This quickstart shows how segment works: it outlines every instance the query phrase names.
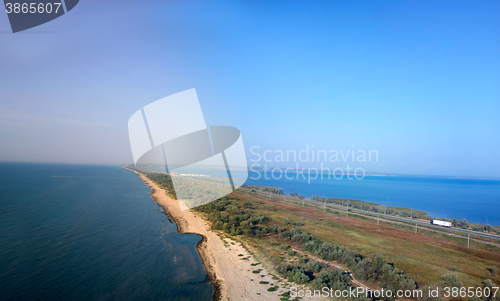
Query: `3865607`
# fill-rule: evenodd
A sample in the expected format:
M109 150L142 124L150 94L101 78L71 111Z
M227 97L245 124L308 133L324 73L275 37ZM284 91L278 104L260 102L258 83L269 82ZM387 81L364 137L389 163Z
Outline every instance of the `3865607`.
M469 298L476 297L495 297L500 287L483 287L485 288L479 287L444 287L444 297L447 298L451 297L455 298L462 297L462 298L469 297Z
M62 4L61 2L57 3L5 3L6 8L6 12L9 14L13 13L16 14L21 14L19 13L27 14L32 13L30 14L41 13L58 13L59 10Z

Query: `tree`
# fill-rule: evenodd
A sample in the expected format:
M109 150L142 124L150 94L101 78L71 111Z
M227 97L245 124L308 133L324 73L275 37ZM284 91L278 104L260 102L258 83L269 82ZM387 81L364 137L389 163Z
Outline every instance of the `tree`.
M458 222L458 226L461 228L465 228L464 229L468 228L470 223L464 218Z

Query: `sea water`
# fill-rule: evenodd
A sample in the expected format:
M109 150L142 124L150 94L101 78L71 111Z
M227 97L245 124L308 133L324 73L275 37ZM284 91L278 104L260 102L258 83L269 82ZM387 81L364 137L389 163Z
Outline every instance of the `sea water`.
M288 180L283 173L261 172L250 171L246 185L258 185L280 187L286 194L295 193L309 197L315 195L320 196L360 200L388 206L394 206L420 210L427 212L430 216L449 219L454 218L460 219L465 218L471 222L494 225L500 225L500 180L496 179L455 178L412 176L367 176L359 180L351 176L346 176L334 178L333 175L312 175L291 173L287 174Z
M207 281L207 276L196 248L201 236L193 234L178 234L175 224L169 221L162 208L155 203L149 195L151 191L136 174L117 166L107 166L48 164L0 163L0 300L207 300L211 300L214 288Z

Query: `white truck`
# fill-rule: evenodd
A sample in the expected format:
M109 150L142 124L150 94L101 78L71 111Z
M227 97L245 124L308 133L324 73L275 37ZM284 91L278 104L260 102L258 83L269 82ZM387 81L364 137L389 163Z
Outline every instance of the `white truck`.
M436 225L442 226L445 227L451 227L452 225L452 223L444 221L438 220L431 220L431 224Z

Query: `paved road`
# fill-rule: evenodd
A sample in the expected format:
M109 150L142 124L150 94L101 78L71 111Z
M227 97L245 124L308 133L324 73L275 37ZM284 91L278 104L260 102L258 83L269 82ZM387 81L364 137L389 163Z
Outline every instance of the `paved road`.
M376 213L358 209L350 207L351 212L355 212L376 217L376 216L380 216L381 218L413 223L416 224L423 225L430 228L434 228L440 230L447 230L462 233L474 235L500 240L500 236L492 234L480 232L458 228L450 228L429 224L431 223L427 222L389 215ZM291 201L298 202L303 201L298 198L286 195L279 195L271 193L258 191L257 193L264 196L278 198L287 199ZM302 200L306 203L338 209L343 210L347 207L329 203L324 203L315 201L308 199Z

